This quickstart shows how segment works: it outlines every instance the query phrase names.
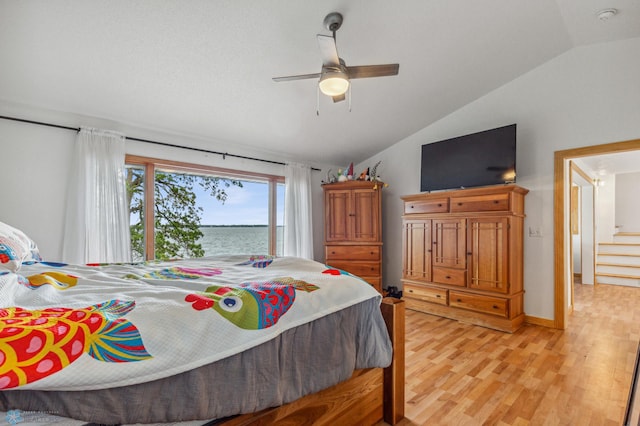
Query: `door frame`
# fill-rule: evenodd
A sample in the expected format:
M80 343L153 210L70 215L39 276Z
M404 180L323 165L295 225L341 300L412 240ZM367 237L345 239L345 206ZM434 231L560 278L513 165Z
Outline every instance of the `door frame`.
M554 154L554 279L554 328L565 329L567 322L569 310L566 304L566 298L568 282L567 277L569 270L571 262L566 259L567 242L568 238L566 222L566 211L565 202L570 194L570 171L569 160L575 158L621 152L640 150L640 139L624 141L557 151Z

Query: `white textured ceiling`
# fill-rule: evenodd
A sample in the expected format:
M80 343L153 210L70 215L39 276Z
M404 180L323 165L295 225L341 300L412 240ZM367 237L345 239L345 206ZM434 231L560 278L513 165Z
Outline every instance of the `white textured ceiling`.
M640 151L630 151L628 152L596 155L596 156L581 157L575 160L580 165L585 165L587 170L592 171L596 176L600 176L640 172Z
M166 1L162 0L56 1L0 0L0 100L98 117L172 133L198 137L203 148L220 143L266 149L285 158L310 163L344 164L361 161L575 46L640 36L640 1L636 0L357 0L216 0ZM316 116L316 84L314 80L274 83L271 77L320 72L321 62L315 34L328 32L321 26L325 14L336 10L344 15L344 24L337 34L338 51L349 66L399 62L399 76L352 80L352 109L349 113L347 102L333 104L329 98L320 96L320 116ZM619 15L603 23L596 18L596 11L610 6L620 10Z

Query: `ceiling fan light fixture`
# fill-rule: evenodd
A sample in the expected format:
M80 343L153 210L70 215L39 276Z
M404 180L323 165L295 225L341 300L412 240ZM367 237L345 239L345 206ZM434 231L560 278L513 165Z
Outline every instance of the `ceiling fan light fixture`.
M345 72L339 69L324 69L319 81L319 87L321 92L326 95L332 97L341 95L347 92L349 85L349 79Z
M322 58L322 67L319 73L295 75L272 78L277 82L310 79L317 79L316 99L319 106L320 92L325 95L331 97L334 103L345 101L348 93L350 111L351 100L350 79L393 76L398 74L399 64L386 64L353 66L347 67L345 61L339 57L336 42L336 32L342 24L343 18L340 13L335 12L327 15L324 21L325 28L332 32L332 35L318 34L316 35Z

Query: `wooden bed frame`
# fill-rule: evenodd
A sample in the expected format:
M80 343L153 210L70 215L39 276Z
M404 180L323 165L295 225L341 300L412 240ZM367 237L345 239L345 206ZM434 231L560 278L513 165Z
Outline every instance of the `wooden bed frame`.
M381 309L392 343L394 352L392 363L389 367L356 370L350 379L317 393L309 395L279 407L266 409L256 413L242 415L216 424L225 426L266 425L332 425L336 424L355 425L373 425L383 420L393 426L404 418L405 322L405 306L402 300L388 297L383 299Z

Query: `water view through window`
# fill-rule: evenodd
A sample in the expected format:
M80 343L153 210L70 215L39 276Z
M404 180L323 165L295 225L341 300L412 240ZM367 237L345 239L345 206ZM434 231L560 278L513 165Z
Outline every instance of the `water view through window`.
M264 182L242 181L242 187L231 187L226 189L228 195L226 200L223 204L205 194L201 194L196 191L198 205L203 207L202 223L200 230L203 234L199 241L206 255L229 254L269 254L269 184ZM276 255L283 255L284 189L284 184L277 184L276 232Z
M283 255L284 185L277 177L253 178L177 172L156 168L153 172L153 197L146 193L144 184L147 172L142 165L127 165L127 183L130 200L130 221L133 257L135 261L153 258L160 259L199 257L224 254ZM145 213L153 218L153 228L147 229L150 224L145 224ZM147 251L154 252L151 257Z

